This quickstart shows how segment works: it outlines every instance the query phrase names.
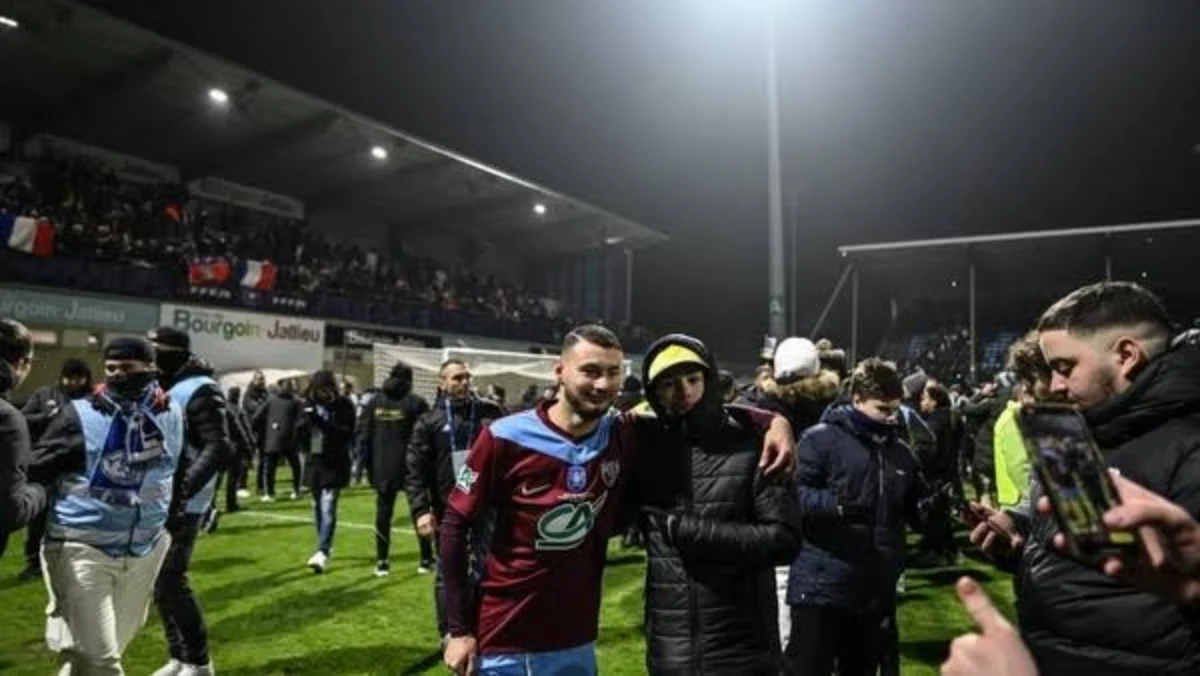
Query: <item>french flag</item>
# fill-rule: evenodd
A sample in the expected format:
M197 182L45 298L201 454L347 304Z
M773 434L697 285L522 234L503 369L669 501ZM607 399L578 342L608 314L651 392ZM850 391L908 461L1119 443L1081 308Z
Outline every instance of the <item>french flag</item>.
M269 261L245 260L239 263L239 274L241 286L252 289L267 291L271 290L275 287L278 267Z
M16 217L6 214L0 214L0 241L4 242L9 248L42 257L54 255L54 229L52 224L45 220L40 220L28 217Z

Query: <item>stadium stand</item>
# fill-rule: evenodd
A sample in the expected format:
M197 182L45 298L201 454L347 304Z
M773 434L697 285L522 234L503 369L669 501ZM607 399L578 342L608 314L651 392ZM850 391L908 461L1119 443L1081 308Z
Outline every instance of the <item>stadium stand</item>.
M20 2L24 38L5 42L6 57L28 65L0 73L5 90L31 93L6 109L6 161L0 177L0 206L30 243L0 251L0 280L308 315L366 323L544 343L558 340L563 326L581 320L604 320L636 344L645 333L632 327L610 279L573 280L550 289L533 274L511 274L585 255L612 258L665 239L657 232L413 138L368 119L79 5ZM472 252L484 251L516 265L485 265ZM51 42L55 59L35 58Z

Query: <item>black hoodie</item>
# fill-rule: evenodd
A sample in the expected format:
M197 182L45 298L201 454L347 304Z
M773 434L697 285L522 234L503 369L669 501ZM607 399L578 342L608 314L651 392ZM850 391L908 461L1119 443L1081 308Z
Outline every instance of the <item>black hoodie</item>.
M1059 555L1050 541L1057 528L1051 516L1035 515L1025 531L1029 533L1020 564L1018 607L1021 631L1043 674L1093 673L1117 676L1125 674L1200 674L1200 614L1136 589ZM1110 465L1132 480L1184 507L1192 516L1200 518L1200 348L1184 344L1151 361L1124 392L1085 413L1092 433ZM1031 499L1036 501L1042 491L1035 484Z
M757 466L764 432L736 421L723 405L716 359L698 339L672 334L657 341L647 353L643 368L648 402L661 423L638 441L643 451L636 483L630 489L644 509L640 524L645 536L648 561L645 586L648 673L655 674L683 674L778 673L780 668L774 566L790 563L800 548L800 516L796 497L789 480L767 480ZM672 344L688 348L707 362L703 399L684 416L671 415L657 399L649 371L657 355Z
M0 359L0 554L2 554L9 532L20 528L42 511L46 501L46 493L42 486L27 481L27 469L32 457L30 437L26 422L21 413L7 400L16 381L12 366Z
M429 404L421 397L411 392L411 371L407 376L391 377L386 380L381 390L364 407L358 422L358 435L363 455L361 461L367 469L370 481L378 492L404 491L407 471L407 452L418 418L429 410Z

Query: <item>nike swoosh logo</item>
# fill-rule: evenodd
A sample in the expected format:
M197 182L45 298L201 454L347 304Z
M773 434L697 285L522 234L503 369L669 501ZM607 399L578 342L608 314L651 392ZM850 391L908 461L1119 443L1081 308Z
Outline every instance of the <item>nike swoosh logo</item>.
M521 496L528 497L544 493L550 489L550 484L544 484L539 486L531 487L524 483L520 488Z

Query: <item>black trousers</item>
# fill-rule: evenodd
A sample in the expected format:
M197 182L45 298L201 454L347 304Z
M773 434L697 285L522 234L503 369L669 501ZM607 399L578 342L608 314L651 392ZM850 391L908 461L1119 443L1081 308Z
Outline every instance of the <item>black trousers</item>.
M375 526L377 561L387 561L390 555L391 533L391 527L394 516L395 503L399 493L399 489L391 489L376 492L376 513ZM433 546L430 540L416 535L420 550L420 561L424 564L430 564L434 559ZM413 522L415 531L415 518Z
M287 461L292 473L292 491L298 494L300 493L302 474L299 453L294 451L289 453L277 454L264 454L263 472L265 476L264 483L265 494L273 497L275 493L276 473L281 457Z
M27 532L24 547L24 554L27 567L41 569L40 551L46 528L48 510L44 510L27 523Z
M209 663L207 628L199 605L189 584L188 569L203 515L188 515L184 517L182 525L171 532L172 541L155 584L154 599L164 628L170 657L186 664L200 666Z
M218 474L216 490L213 500L213 507L215 507L223 485L225 490L225 506L224 511L231 512L238 510L237 494L238 486L238 477L241 472L242 462L241 457L235 457L230 462L228 466Z
M840 676L875 676L881 660L881 628L884 618L880 615L862 613L845 609L817 606L791 606L791 632L786 652L789 673L798 676L831 676L836 673Z

